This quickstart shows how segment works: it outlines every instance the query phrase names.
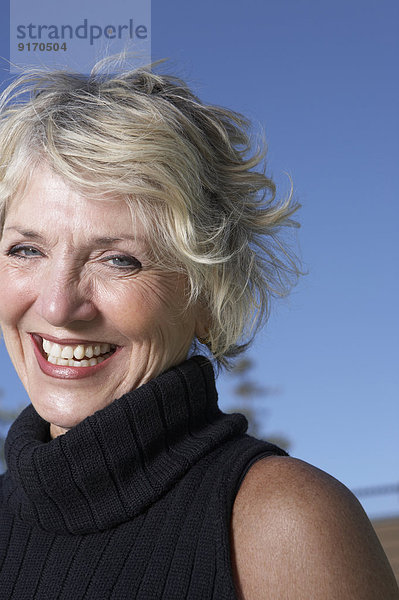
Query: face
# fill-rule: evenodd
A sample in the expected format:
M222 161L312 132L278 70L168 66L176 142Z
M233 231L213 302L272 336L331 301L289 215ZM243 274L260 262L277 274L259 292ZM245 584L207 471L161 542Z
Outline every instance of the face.
M181 274L162 271L150 259L150 244L139 225L133 226L129 209L123 200L88 200L75 192L47 167L43 166L35 172L23 196L14 199L7 213L0 248L0 320L6 345L14 365L37 412L50 423L52 438L64 432L125 393L139 386L186 358L193 337L203 335L201 311L195 307L183 312L186 278Z

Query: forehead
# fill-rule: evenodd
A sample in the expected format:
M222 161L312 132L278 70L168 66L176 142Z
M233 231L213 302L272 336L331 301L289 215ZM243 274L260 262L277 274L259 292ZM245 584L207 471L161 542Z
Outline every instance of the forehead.
M141 238L145 236L144 228L138 217L133 214L126 201L121 198L113 197L95 199L86 197L74 189L66 181L51 170L46 164L34 170L26 186L16 193L8 208L5 221L5 229L11 225L44 231L49 235L69 230L77 234L89 235L93 233L116 236L123 234Z

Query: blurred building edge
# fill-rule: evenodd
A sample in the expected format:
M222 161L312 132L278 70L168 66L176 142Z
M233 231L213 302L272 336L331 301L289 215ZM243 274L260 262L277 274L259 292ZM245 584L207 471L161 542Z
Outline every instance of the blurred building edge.
M399 586L399 516L394 517L372 520L372 524L382 545L390 563Z

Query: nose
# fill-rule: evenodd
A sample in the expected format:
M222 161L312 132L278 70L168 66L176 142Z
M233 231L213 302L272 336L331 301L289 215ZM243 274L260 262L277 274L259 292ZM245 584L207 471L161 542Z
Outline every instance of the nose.
M92 299L91 287L88 282L80 281L78 277L71 273L62 272L54 270L47 273L46 279L43 283L39 297L37 299L37 309L41 316L50 324L56 327L63 327L79 321L91 321L98 315L98 311Z

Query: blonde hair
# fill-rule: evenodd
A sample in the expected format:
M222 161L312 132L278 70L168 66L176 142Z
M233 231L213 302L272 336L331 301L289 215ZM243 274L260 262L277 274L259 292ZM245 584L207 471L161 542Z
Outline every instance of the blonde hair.
M291 217L299 205L292 200L292 191L287 199L277 202L275 184L265 173L266 143L258 140L256 149L251 136L249 121L239 113L218 106L203 104L182 79L154 72L154 64L132 70L122 70L116 74L102 71L106 61L99 61L88 77L64 70L27 69L0 95L0 216L2 229L8 204L15 194L26 186L35 168L44 161L73 187L88 197L122 197L129 203L133 217L139 216L150 238L156 264L163 268L186 273L190 284L187 305L199 301L207 308L210 318L206 340L202 340L220 366L230 367L230 359L246 349L269 315L271 296L285 296L300 272L297 259L289 251L280 235L282 228L298 225ZM202 348L194 341L194 350Z

